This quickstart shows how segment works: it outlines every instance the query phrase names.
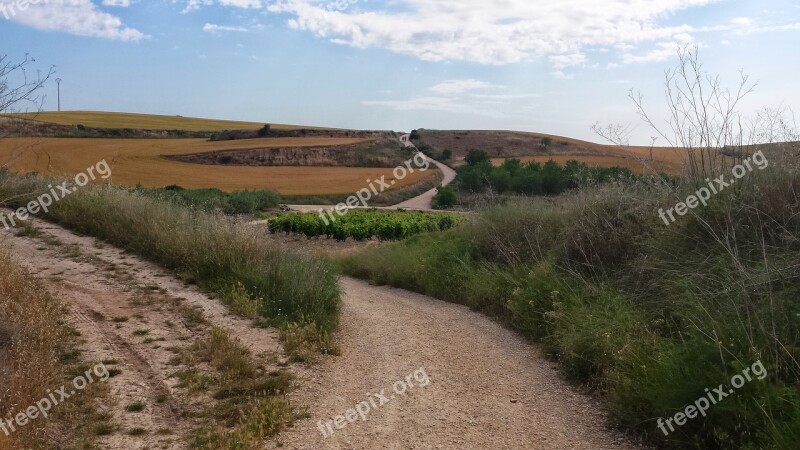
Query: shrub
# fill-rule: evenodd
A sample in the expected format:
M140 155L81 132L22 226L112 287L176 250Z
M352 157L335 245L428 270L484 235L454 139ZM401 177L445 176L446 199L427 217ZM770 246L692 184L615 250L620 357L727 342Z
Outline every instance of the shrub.
M456 195L452 187L448 186L443 186L438 189L437 193L433 199L433 209L450 209L455 205L456 201Z

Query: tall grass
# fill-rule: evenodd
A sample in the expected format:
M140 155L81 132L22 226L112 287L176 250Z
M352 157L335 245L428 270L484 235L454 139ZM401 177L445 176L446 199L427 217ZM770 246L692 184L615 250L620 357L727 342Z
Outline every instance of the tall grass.
M346 272L378 283L395 285L466 305L496 317L534 341L541 342L548 355L558 361L567 378L590 387L604 399L614 419L633 434L672 448L795 448L800 439L800 207L800 180L794 159L774 156L768 171L752 173L737 186L713 198L708 208L699 208L667 228L658 216L657 209L671 206L697 188L689 184L674 189L652 181L590 188L552 199L533 199L488 209L461 228L437 235L422 235L394 245L373 249L342 261ZM760 359L770 375L763 381L753 381L709 410L708 417L693 419L667 437L656 427L657 418L669 418L714 388Z
M54 204L46 217L68 228L99 238L157 263L229 301L240 300L242 287L259 306L259 312L277 326L292 323L313 323L323 332L333 331L337 325L340 299L336 272L331 265L317 258L301 255L266 241L260 230L237 223L223 215L185 208L137 193L115 188L97 186L85 188ZM14 206L23 205L34 197L28 193L42 193L53 180L31 175L18 175L2 171L0 175L0 199L13 198L5 203Z
M80 363L74 356L80 354L74 352L75 339L73 333L65 326L63 306L38 282L14 260L5 248L0 248L0 342L0 420L11 419L71 379L70 375ZM88 442L87 428L96 422L91 404L95 395L101 392L96 389L88 389L79 396L73 398L67 403L58 405L50 412L51 416L30 421L24 426L15 425L17 431L8 436L0 430L0 449L25 448L52 448L65 445L82 445Z

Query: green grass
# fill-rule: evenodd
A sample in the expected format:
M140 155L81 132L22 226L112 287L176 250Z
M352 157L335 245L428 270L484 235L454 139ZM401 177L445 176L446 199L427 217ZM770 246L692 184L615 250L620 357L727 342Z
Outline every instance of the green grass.
M135 402L125 406L125 408L124 408L126 412L140 412L144 410L146 406L143 402Z
M800 322L800 178L790 159L779 164L777 158L769 172L755 173L734 188L713 198L708 208L701 208L667 228L657 215L658 208L674 206L676 199L665 186L643 182L590 188L553 199L536 198L489 208L462 226L444 233L415 236L402 242L372 249L341 261L346 273L380 284L389 284L469 306L497 319L542 346L570 381L584 385L602 398L616 423L636 436L670 448L795 448L800 436ZM751 382L709 410L707 417L695 418L667 437L657 428L656 419L671 417L718 385L760 360L769 374L765 380ZM686 184L677 197L684 197L697 188Z
M278 207L281 199L280 195L274 192L265 190L241 191L230 193L226 193L218 189L185 189L179 186L170 186L163 189L153 189L137 188L136 191L153 198L167 200L180 206L184 206L208 212L219 211L225 214L250 214Z

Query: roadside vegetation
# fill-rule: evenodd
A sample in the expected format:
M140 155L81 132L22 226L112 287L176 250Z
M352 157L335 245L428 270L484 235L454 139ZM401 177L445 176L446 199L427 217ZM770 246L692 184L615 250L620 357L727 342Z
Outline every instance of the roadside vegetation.
M615 421L640 436L678 448L792 448L800 439L800 311L799 296L800 206L798 171L784 167L755 175L748 185L714 198L708 207L666 228L656 211L675 204L674 196L661 184L638 182L583 190L560 197L556 203L543 199L530 199L490 208L466 224L450 232L418 236L398 244L376 248L342 262L348 274L467 305L499 319L536 342L541 342L569 380L587 385L603 397ZM751 383L707 412L709 416L692 420L667 438L657 427L656 419L670 417L730 377L760 359L770 374L765 381ZM788 159L774 166L793 163Z
M181 207L169 202L119 188L94 186L85 188L53 205L45 217L68 228L99 238L157 263L175 272L181 277L217 295L230 304L254 304L259 315L268 323L278 326L285 326L292 323L313 324L322 336L336 329L339 307L339 296L336 271L327 263L313 257L300 255L278 245L267 243L256 229L239 224L221 214ZM0 174L0 198L7 198L5 206L18 207L26 204L55 180L33 175L21 175L2 170Z
M685 176L673 180L657 177L611 177L607 183L594 183L556 197L500 198L460 226L447 232L417 236L402 242L374 248L341 260L345 272L378 284L389 284L465 305L496 318L543 347L569 380L587 387L604 400L613 420L636 437L667 448L795 449L800 441L800 172L798 134L781 110L762 110L755 119L745 120L735 109L750 89L745 76L739 89L723 89L718 79L702 72L695 49L680 52L680 66L666 74L667 93L673 122L667 123L674 135L658 129L642 106L642 97L631 94L642 118L673 145L688 154ZM769 167L748 173L728 188L666 225L658 211L672 209L721 175L730 177L732 168L760 150L769 158ZM760 361L766 369L766 378L749 382L709 408L705 415L687 418L669 434L658 427L721 385L728 389L732 377ZM625 145L624 126L596 127L613 142ZM484 164L467 161L467 169Z
M80 346L75 332L66 325L64 307L36 280L13 259L6 248L0 247L0 318L0 386L0 420L13 419L19 413L25 413L28 407L36 404L50 392L66 384L89 367L81 358ZM109 426L109 418L97 410L95 401L105 394L105 386L100 383L90 386L67 402L55 406L50 412L50 417L30 421L9 434L0 430L0 449L25 448L89 448L97 431Z
M269 220L269 229L273 233L302 234L309 238L324 236L339 241L344 241L351 238L357 241L369 240L374 237L383 240L401 240L420 233L432 232L448 230L461 220L452 214L398 211L373 210L352 210L341 216L334 212L324 218L318 213L297 213L281 214L277 217Z
M277 208L281 200L280 195L272 191L263 190L241 191L227 193L217 189L185 189L179 186L172 185L161 189L136 188L135 191L149 197L165 200L178 205L209 212L218 211L228 215L239 214L253 214L260 211Z

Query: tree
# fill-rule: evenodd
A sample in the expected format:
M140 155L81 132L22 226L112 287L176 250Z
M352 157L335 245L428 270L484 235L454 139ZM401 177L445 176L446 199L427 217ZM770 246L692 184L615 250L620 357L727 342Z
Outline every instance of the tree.
M0 113L28 112L28 108L22 108L23 104L34 108L37 112L41 111L46 96L38 94L46 83L56 72L53 66L46 73L39 70L35 70L35 77L28 73L35 60L26 54L23 60L15 62L9 59L7 55L0 56Z
M438 193L436 195L433 200L433 207L436 209L447 209L451 208L455 205L456 201L456 195L452 187L448 186L443 186L438 189Z
M542 147L543 146L547 149L549 149L552 145L553 141L552 138L548 137L546 137L541 140Z
M444 149L442 153L442 159L446 161L452 159L452 150L448 149Z
M36 113L41 112L45 97L41 92L47 82L55 73L55 68L51 67L46 73L36 69L32 75L31 67L36 61L27 54L21 61L12 61L7 55L0 56L0 114L5 114L36 111ZM0 161L0 169L5 169L24 152L24 149L15 149L6 161ZM0 120L16 120L16 119L0 117ZM9 135L0 133L0 138L4 138Z
M708 74L699 60L699 48L686 46L677 49L678 64L664 73L665 98L667 107L665 126L645 107L644 94L630 90L628 97L633 101L639 118L650 127L654 134L651 140L651 161L653 148L658 140L665 141L670 147L686 151L688 158L688 174L691 180L701 181L723 171L728 171L731 165L740 164L747 153L749 145L777 142L777 136L769 136L764 140L762 113L753 121L746 120L738 109L743 101L755 88L757 83L751 82L749 76L740 71L738 82L732 88L723 86L720 76ZM628 146L632 126L616 124L602 126L598 123L592 127L596 134L617 145ZM722 151L727 148L733 158L722 157ZM641 160L646 167L649 161ZM778 116L783 116L783 112L778 110Z
M260 137L266 137L269 135L270 131L271 128L269 124L265 124L260 130L259 128L258 135Z
M470 150L465 158L465 162L470 166L475 166L485 162L489 162L490 160L488 153L484 151L478 150Z

